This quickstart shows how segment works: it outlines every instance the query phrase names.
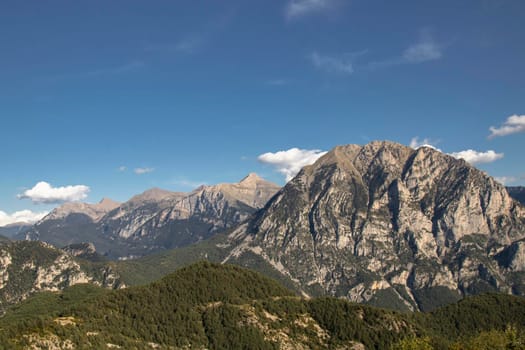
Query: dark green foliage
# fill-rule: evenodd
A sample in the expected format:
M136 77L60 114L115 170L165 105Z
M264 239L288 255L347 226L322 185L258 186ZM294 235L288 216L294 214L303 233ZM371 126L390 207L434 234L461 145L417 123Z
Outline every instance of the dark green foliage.
M451 350L525 350L525 333L514 326L510 325L503 331L501 330L496 330L484 331L475 336L462 341L457 342L451 346Z
M501 294L485 294L466 298L456 303L441 308L427 314L416 314L418 321L435 334L448 338L455 338L473 335L482 331L487 331L493 329L503 330L509 324L515 324L521 327L525 327L525 298L521 297Z
M264 336L260 330L251 326L246 326L242 327L241 324L246 323L245 316L240 308L232 305L220 305L217 307L210 307L203 313L202 318L206 335L208 339L210 348L215 349L233 350L238 349L271 350L278 349L278 346L265 340Z
M94 332L107 341L124 347L133 339L167 345L185 346L203 344L214 339L212 330L208 335L203 325L203 309L215 303L228 304L245 304L253 300L293 295L294 294L272 280L257 273L235 266L214 264L206 262L201 262L182 269L152 284L113 292L108 291L94 299L90 298L97 290L86 290L87 287L69 289L61 294L43 293L22 304L6 316L6 323L1 323L0 327L5 333L7 339L14 337L20 332L50 331L54 334L67 336L68 339L78 339L79 343L86 341L86 333ZM250 340L258 341L262 337L256 330L244 327L240 335L235 339L248 345ZM80 327L65 328L52 321L54 317L71 316ZM236 324L230 309L225 309L220 319L228 325ZM218 333L227 333L226 339L233 339L235 331L226 326ZM264 341L259 349L268 349ZM31 313L44 316L32 317ZM242 334L246 328L246 336Z
M395 341L399 340L402 335L409 334L414 331L414 327L405 320L403 315L394 312L356 304L343 300L331 298L319 298L312 300L308 303L309 311L313 318L325 329L329 331L332 336L332 342L335 346L340 343L351 341L357 341L365 345L367 349L383 349Z
M450 304L456 302L461 299L461 295L455 291L449 289L441 286L437 286L437 287L415 290L413 292L414 297L421 311L430 311L442 306Z
M8 313L2 318L2 322L7 323L11 323L27 319L37 315L54 315L58 316L73 306L86 301L103 295L110 292L108 290L91 284L80 284L65 289L61 293L51 292L42 292L37 294L33 297L18 304L10 308Z
M410 311L409 307L406 305L393 288L389 288L387 289L383 289L376 292L372 298L366 304L377 307L384 308L401 311ZM406 292L403 290L404 294Z
M125 283L129 285L143 285L159 279L164 276L184 266L186 266L201 260L207 260L213 262L219 262L223 260L230 251L225 248L221 248L221 243L226 242L226 236L222 235L217 235L213 237L197 244L182 248L179 248L156 254L148 255L142 258L119 262L115 265L117 271Z
M58 293L41 293L11 309L0 321L0 349L22 349L31 345L28 335L46 336L55 335L59 341L69 340L79 349L91 349L106 348L107 342L128 349L149 349L149 342L158 344L160 349L177 348L243 349L279 349L280 335L287 337L288 343L311 349L349 348L356 343L361 343L368 349L443 349L460 350L483 349L480 344L492 349L523 349L525 321L525 298L495 294L467 298L455 304L427 313L399 313L333 298L301 299L271 279L237 266L200 262L184 268L154 283L117 291L109 291L88 285L75 286Z
M234 257L229 260L229 264L230 263L255 270L277 281L283 285L287 288L295 291L299 293L300 289L292 280L278 271L272 266L263 258L261 256L250 251L247 251L242 253L239 257Z

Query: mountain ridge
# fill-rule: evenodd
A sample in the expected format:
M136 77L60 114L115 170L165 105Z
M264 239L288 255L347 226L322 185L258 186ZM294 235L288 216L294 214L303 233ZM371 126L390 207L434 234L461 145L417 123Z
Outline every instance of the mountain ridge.
M97 204L76 203L67 203L54 210L30 229L18 235L18 239L42 240L59 247L86 242L90 242L95 245L98 252L114 259L140 256L162 250L186 245L204 239L229 228L245 220L254 212L264 205L267 201L280 187L259 177L252 172L238 183L230 184L204 185L188 193L173 192L157 188L147 190L123 203L117 203L106 199Z

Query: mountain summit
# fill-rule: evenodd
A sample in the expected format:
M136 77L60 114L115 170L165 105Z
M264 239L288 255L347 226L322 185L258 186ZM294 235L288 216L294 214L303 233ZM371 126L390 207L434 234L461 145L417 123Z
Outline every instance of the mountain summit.
M278 193L252 221L234 234L238 237L244 229L244 242L234 251L237 256L244 250L259 254L279 270L298 282L308 292L315 294L324 293L379 305L398 303L400 308L427 309L457 299L462 295L494 290L520 294L525 293L525 209L510 197L504 187L486 174L467 163L427 147L415 149L391 142L373 142L364 146L354 145L338 146L311 165L306 167Z

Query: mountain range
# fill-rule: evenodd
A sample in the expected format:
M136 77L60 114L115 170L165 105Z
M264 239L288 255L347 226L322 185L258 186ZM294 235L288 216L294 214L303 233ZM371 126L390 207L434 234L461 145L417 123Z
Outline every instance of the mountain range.
M485 173L465 162L428 147L414 149L389 141L376 141L363 146L353 145L338 146L301 171L282 188L251 174L237 184L202 186L187 194L153 189L122 203L104 200L94 205L74 203L59 207L25 233L22 238L45 241L60 247L75 243L92 242L97 252L111 259L141 257L113 265L125 284L145 283L186 264L202 259L225 263L230 262L255 269L273 277L299 293L310 296L330 295L358 302L402 310L430 310L468 295L494 291L520 295L525 294L525 208L508 194L516 195L516 191L506 188Z
M206 239L217 233L222 232L239 224L260 208L278 191L280 187L259 177L252 173L238 183L202 186L189 193L173 192L155 188L135 196L125 203L118 203L106 198L96 204L76 203L67 203L54 210L31 228L17 235L17 239L40 240L60 247L76 243L89 242L94 244L98 253L113 259L131 258L190 244Z

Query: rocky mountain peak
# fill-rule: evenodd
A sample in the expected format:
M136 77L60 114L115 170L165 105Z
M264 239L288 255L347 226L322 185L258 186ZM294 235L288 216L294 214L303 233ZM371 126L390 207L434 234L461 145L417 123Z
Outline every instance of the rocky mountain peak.
M258 183L266 181L255 173L249 173L247 176L242 179L239 183L240 184L248 186L254 186Z
M423 294L435 287L446 288L448 296L472 293L478 290L518 290L525 281L517 282L505 276L520 263L502 262L494 256L517 257L521 254L501 253L515 246L512 251L521 251L516 243L525 238L525 210L510 198L505 188L485 173L467 163L428 147L422 147L416 150L390 141L376 141L363 146L351 145L338 146L317 160L313 165L306 167L277 194L248 226L246 246L251 246L277 268L299 281L307 289L323 290L331 295L344 296L356 301L370 301L377 292L390 294L412 308L424 308Z
M158 188L152 188L147 190L142 193L131 198L128 202L133 203L156 202L157 202L181 195L181 193L175 192L170 191Z
M98 203L94 204L78 202L67 202L51 211L47 216L42 219L42 221L51 220L60 220L64 219L69 216L75 214L84 215L88 217L93 221L97 221L110 211L114 209L120 205L120 203L104 198Z
M210 193L219 193L227 198L231 201L235 200L257 209L263 207L267 202L281 187L258 176L255 172L250 174L237 183L225 183L212 186L207 186L203 191Z
M121 203L115 201L109 198L105 198L105 197L98 203L98 207L102 210L110 211L118 207Z

